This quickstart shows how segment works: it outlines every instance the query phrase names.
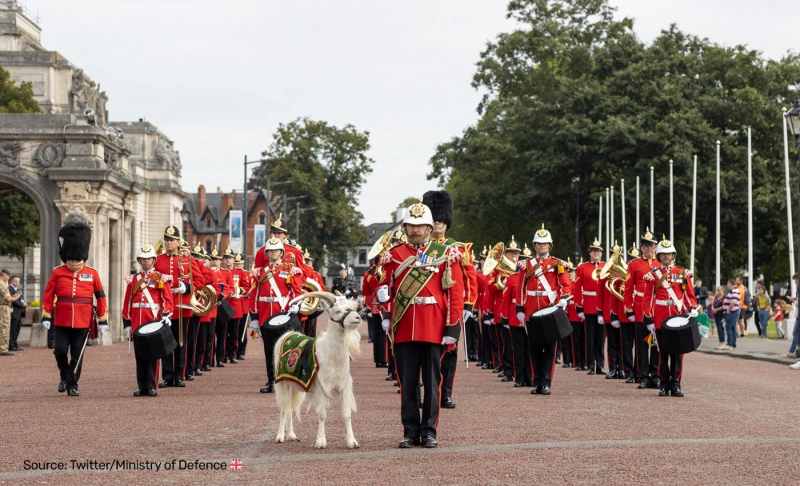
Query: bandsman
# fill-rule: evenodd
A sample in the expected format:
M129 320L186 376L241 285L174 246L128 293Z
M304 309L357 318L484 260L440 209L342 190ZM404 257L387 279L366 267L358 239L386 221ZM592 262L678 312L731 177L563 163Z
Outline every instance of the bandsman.
M492 369L492 359L489 335L489 325L485 324L486 317L489 313L485 302L487 298L489 277L483 271L488 251L485 245L478 257L478 267L476 272L476 276L478 284L478 293L477 310L479 329L480 327L478 353L479 360L478 365L483 369Z
M388 360L386 355L387 343L386 335L381 326L382 319L381 312L381 306L375 298L374 294L379 285L379 281L382 276L382 268L379 268L378 261L380 255L373 260L369 268L365 273L362 282L361 292L365 299L364 303L367 309L367 320L369 337L373 346L373 360L376 368L388 367ZM390 381L392 373L390 372L386 379Z
M318 309L314 314L309 315L307 319L304 322L304 333L310 337L316 337L316 328L318 316L322 314L322 309ZM312 278L319 286L322 291L327 290L323 279L320 273L314 270ZM313 259L306 247L304 254L304 260L305 264L313 269ZM383 339L384 350L383 354L385 357L385 344L386 338Z
M528 263L533 256L526 244L522 252L516 252L518 260L514 262L514 252L508 252L518 245L513 239L506 248L506 256L517 265L517 272L508 276L503 294L502 312L501 316L503 328L507 330L507 335L511 350L510 356L505 352L504 359L508 358L513 368L514 387L532 387L533 383L530 360L530 353L524 316L520 316L517 310L518 299L520 295L519 289ZM510 381L504 377L501 381Z
M577 313L574 295L575 285L572 286L573 297L565 309L573 331L570 335L562 339L561 344L563 359L562 367L568 368L573 366L577 369L582 369L586 365L583 351L584 345L583 332L584 326L583 321ZM570 281L573 285L577 274L575 266L568 257L567 268Z
M281 241L284 247L284 258L294 266L301 269L307 278L313 278L313 268L305 265L303 255L301 251L291 244L288 238L288 232L284 227L283 215L281 213L278 218L273 221L269 229L269 238L276 238ZM254 261L253 274L259 269L270 265L270 261L266 255L266 244L264 248L257 250Z
M621 336L620 322L616 310L618 300L608 288L613 285L614 290L618 291L621 281L616 279L612 279L612 274L604 275L601 274L598 281L597 292L597 304L598 320L602 317L604 331L607 342L608 360L608 372L605 379L625 378L625 374L622 363ZM615 254L623 250L615 243L611 251Z
M576 299L577 313L584 321L585 348L588 368L587 374L605 374L604 365L604 359L605 336L603 327L604 323L602 316L597 313L598 303L597 298L599 285L598 281L600 272L604 264L601 260L603 250L596 238L589 248L590 261L578 266L575 284L576 290L574 294Z
M244 360L246 352L247 338L244 334L248 325L252 318L249 313L250 303L250 297L253 284L253 279L252 274L244 270L244 261L241 253L234 254L234 268L232 274L233 279L237 276L240 278L237 284L230 283L234 289L238 286L240 298L239 302L242 316L237 327L237 360Z
M645 287L645 275L650 274L658 265L655 259L657 243L652 233L648 227L640 239L641 257L633 259L628 265L624 296L624 305L627 318L635 320L635 374L639 381L639 389L660 387L660 382L657 371L659 359L657 347L649 345L647 339L649 333L643 321L644 315L642 307Z

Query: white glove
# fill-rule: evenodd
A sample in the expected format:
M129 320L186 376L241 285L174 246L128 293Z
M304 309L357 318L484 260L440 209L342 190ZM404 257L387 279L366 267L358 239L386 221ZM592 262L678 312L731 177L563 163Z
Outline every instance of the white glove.
M688 315L691 317L695 318L698 316L698 312L697 312L696 308L692 308Z
M469 310L464 309L462 316L462 323L466 323L468 319L470 319L473 315L473 313Z
M583 312L579 312L581 313L578 313L578 315L581 319L585 319L585 314Z
M496 325L497 323L494 319L493 317L491 320L490 318L490 324L492 325Z
M178 287L178 293L181 294L185 294L187 290L185 283L181 281Z
M258 274L260 270L260 268L258 268L254 267L250 272L253 277L256 278L258 277Z
M161 321L164 325L169 326L171 326L172 323L169 317L170 316L164 316Z
M390 321L389 319L384 319L381 324L383 329L387 334L389 333Z
M124 277L125 282L128 284L132 283L134 276L134 275L129 274Z
M491 325L491 319L486 319L483 321L484 325Z
M379 287L376 292L378 301L381 303L385 303L389 301L389 287L386 285L382 285L384 286Z
M506 324L504 324L503 327L507 329L510 329L510 325Z
M605 323L603 318L602 315L597 314L597 320L599 325L604 325Z
M108 325L106 324L100 324L99 323L98 328L100 335L103 335L108 329Z
M613 320L612 322L611 320L611 324L614 328L618 329L620 326L620 322L617 320Z
M126 340L130 340L131 336L131 329L130 327L126 327L124 328Z
M653 324L647 324L647 330L652 334L656 333L655 332L655 325Z
M49 330L51 326L51 321L49 320L43 320L42 322L42 326L47 330Z
M560 299L556 305L562 309L564 309L566 308L568 304L568 300L566 299Z
M456 344L457 342L458 341L454 338L450 336L444 336L441 344L443 345L447 345Z
M525 316L524 312L517 312L516 315L520 322L525 322Z
M296 303L294 304L292 304L289 309L289 314L296 314L299 312L300 308L300 306Z
M256 330L258 329L259 325L258 319L252 319L251 317L250 325L251 329Z

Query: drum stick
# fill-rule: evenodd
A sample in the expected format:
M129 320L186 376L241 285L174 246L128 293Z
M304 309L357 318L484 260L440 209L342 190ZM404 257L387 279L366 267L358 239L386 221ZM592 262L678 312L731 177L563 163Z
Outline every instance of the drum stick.
M86 347L88 342L88 330L86 336L86 337L82 348L77 361L75 367L73 371L73 375L77 373L77 369L79 366Z
M131 338L129 335L128 340L128 345L129 343L128 349L128 353L130 356L131 352Z
M660 349L655 332L654 332L652 333L651 333L653 337L653 342L660 354Z
M240 342L244 342L246 339L246 333L248 328L251 321L251 316L250 312L248 312L247 319L245 323Z

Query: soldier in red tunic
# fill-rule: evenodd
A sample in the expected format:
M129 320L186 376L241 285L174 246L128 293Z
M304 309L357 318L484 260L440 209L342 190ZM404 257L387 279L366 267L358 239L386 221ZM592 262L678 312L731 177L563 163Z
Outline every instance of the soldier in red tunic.
M307 318L304 322L304 333L310 337L316 337L316 328L318 316L322 314L322 309L317 309L317 311L307 317ZM312 278L319 286L322 291L327 290L323 279L319 272L315 271L314 270ZM313 259L306 248L304 255L304 263L313 269ZM384 358L384 365L386 362L386 340L382 339L383 347L382 355Z
M161 274L164 281L170 284L173 295L173 303L174 311L171 317L171 330L178 344L174 352L162 359L162 379L161 387L185 387L184 378L186 363L186 339L189 321L192 316L192 311L187 308L193 292L198 289L202 288L205 283L200 263L189 256L187 246L181 251L181 240L178 228L173 225L166 227L163 238L164 252L156 257L155 270Z
M607 289L612 283L617 291L622 281L611 279L611 274L599 278L597 292L597 311L598 319L602 316L604 331L607 340L608 352L608 372L605 379L625 378L625 374L622 362L620 321L616 313L616 303L620 301ZM623 251L616 243L612 248L613 253L620 253Z
M561 345L563 357L563 362L562 367L567 368L574 366L577 369L585 366L585 356L583 353L584 342L583 341L583 320L578 316L573 294L573 299L570 299L569 303L566 309L567 315L573 330L571 334L561 340ZM577 275L576 268L569 258L566 266L570 280L573 284L572 291L575 291L574 282Z
M261 389L261 393L270 393L274 392L275 374L273 359L273 348L278 339L287 329L274 327L267 324L269 318L279 313L287 311L292 314L298 314L299 304L288 305L289 301L302 294L302 287L305 281L305 277L302 270L290 263L284 261L284 244L277 238L271 237L264 246L268 260L268 265L257 269L254 276L256 288L252 295L250 311L256 315L256 319L251 319L250 327L254 330L260 329L264 347L268 380L265 387Z
M464 289L462 268L460 262L465 256L455 244L447 246L431 241L430 237L434 223L430 209L420 202L409 207L403 223L408 242L394 248L383 256L380 262L384 267L384 277L376 293L379 302L387 303L391 300L391 315L386 315L382 325L389 335L393 345L401 391L401 419L405 437L400 443L400 448L409 448L420 444L427 448L437 448L436 431L439 415L441 375L440 362L443 351L454 349L460 335L464 304ZM424 398L420 417L419 386L420 374L424 387Z
M283 226L284 222L281 213L278 218L274 220L270 227L269 232L270 238L276 238L281 241L284 246L284 257L288 262L290 255L292 265L302 270L306 278L313 278L313 268L305 264L302 252L297 248L289 243L288 232ZM257 251L255 256L253 274L258 268L262 268L269 265L269 260L266 254L266 246Z
M244 360L247 343L247 337L241 338L246 329L248 319L251 319L249 315L250 301L250 293L253 279L251 273L244 271L244 261L241 253L234 254L234 268L232 273L233 277L239 276L238 282L240 297L241 318L238 325L237 332L237 351L236 356L237 360Z
M482 272L488 252L485 246L478 256L478 268L476 268L476 277L478 285L478 299L476 303L477 309L473 309L477 315L479 324L478 353L479 362L477 364L483 369L492 369L492 358L489 333L489 326L486 322L486 317L488 313L486 303L485 304L488 291L488 285L489 277Z
M42 307L42 325L49 330L53 320L54 305L56 310L55 317L55 348L54 353L61 377L58 392L68 391L68 396L79 396L78 383L85 358L78 360L85 348L88 336L90 323L94 313L93 305L96 300L98 329L101 335L107 330L107 307L105 294L98 271L83 264L88 257L92 231L86 223L86 215L71 212L66 218L66 224L59 230L59 254L64 265L55 268L48 281L41 301ZM68 362L68 351L71 356Z
M217 352L217 361L221 363L227 363L236 364L238 361L237 356L239 345L240 337L243 330L241 327L246 320L247 312L247 308L243 306L242 300L246 293L242 291L242 286L247 284L244 275L244 270L239 270L235 269L235 254L229 246L222 255L222 266L223 272L227 274L226 278L230 277L233 289L239 288L239 291L234 293L230 302L235 314L227 321L225 329L224 347L219 348ZM221 352L223 357L220 359Z
M517 300L517 313L520 320L526 319L533 372L533 389L530 394L550 395L555 362L555 352L557 341L543 344L533 342L533 337L531 315L539 310L555 304L565 310L571 296L571 283L565 269L565 262L550 255L553 244L551 234L543 226L536 233L533 240L536 257L528 262L528 267L525 271Z
M132 336L141 325L156 321L163 320L166 325L171 325L170 316L173 310L171 287L168 283L164 282L160 273L153 270L156 254L153 247L145 243L137 254L137 260L141 267L141 271L133 276L127 284L122 311L123 324L127 339L130 340ZM136 371L138 390L134 392L134 397L145 396L157 396L156 386L158 371L157 360L140 359L137 354L136 358ZM141 345L134 336L133 342L134 348Z
M642 306L645 285L644 276L650 273L657 264L655 260L655 254L657 243L648 227L641 237L640 242L641 258L635 258L628 265L624 296L624 308L628 319L633 319L636 323L634 327L635 333L634 339L635 345L635 376L639 381L639 389L659 387L659 379L657 373L657 369L659 358L656 346L649 346L646 340L648 332L643 322L643 311Z
M688 270L675 265L676 250L670 241L663 238L657 247L656 256L661 265L645 277L645 286L643 304L644 322L649 332L654 333L657 341L662 335L662 325L667 318L677 315L687 314L691 317L697 318L696 302L691 275ZM684 393L681 389L681 381L683 362L683 354L673 354L661 352L658 370L658 374L660 381L660 391L659 396L668 396L683 397Z
M522 253L517 252L519 259L516 263L519 271L507 277L506 286L502 293L501 318L501 324L507 331L511 350L510 361L513 365L514 387L533 387L533 382L527 334L524 324L516 310L518 299L520 294L519 289L528 263L532 256L530 249L526 245ZM516 242L512 240L506 248L506 256L509 256L509 251ZM500 381L511 381L504 378Z
M604 321L601 314L597 312L598 304L597 300L598 284L598 275L604 264L601 260L603 250L596 238L589 248L590 261L578 266L575 284L576 289L574 293L578 314L584 321L585 349L588 369L587 374L605 374L604 363L605 334L603 327Z

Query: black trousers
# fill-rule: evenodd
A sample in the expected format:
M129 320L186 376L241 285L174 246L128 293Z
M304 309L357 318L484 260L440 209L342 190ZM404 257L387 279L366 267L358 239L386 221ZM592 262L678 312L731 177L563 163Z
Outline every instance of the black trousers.
M232 318L227 322L226 329L226 357L229 359L235 358L241 333L240 324L243 320L243 318Z
M138 389L143 392L146 392L151 389L155 390L156 386L158 370L157 364L159 360L147 360L136 357L136 374ZM138 344L135 334L133 337L133 344L135 350Z
M48 348L50 349L54 349L55 345L55 330L56 326L52 324L50 328L47 332ZM56 321L55 320L55 315L53 315L52 318L52 322Z
M661 389L673 390L680 387L680 383L682 374L683 360L684 354L674 354L660 353L659 360L659 364L657 372L661 383L660 385ZM656 330L657 337L660 337L660 331Z
M217 363L222 363L225 357L227 322L215 322L214 333L215 333L214 356Z
M635 335L635 323L620 323L621 345L622 367L627 377L634 376L633 350Z
M472 359L474 359L478 356L479 344L479 333L480 333L477 319L474 317L470 317L467 321L464 328L466 345L467 347L467 356Z
M180 320L177 319L171 320L171 330L178 344L174 351L162 359L162 377L164 381L171 382L179 380L183 381L186 361L186 346L187 334L190 316L186 315ZM181 345L181 339L179 339L179 329L182 333L183 339L183 345Z
M579 367L587 367L586 353L585 330L585 324L582 322L571 322L573 328L573 332L571 336L573 347L572 346L573 354L572 362L576 368Z
M490 346L491 349L492 365L494 368L498 368L502 365L500 352L501 348L500 342L501 338L501 332L498 330L502 328L502 326L498 324L494 324L489 326Z
M557 342L545 343L546 344L529 342L529 348L531 351L531 360L533 368L533 387L547 386L551 386L552 382L553 371L555 366L555 353Z
M481 328L481 335L479 355L480 361L484 364L491 365L492 356L491 349L491 343L489 334L489 330L490 326L484 324L480 326Z
M621 342L621 330L613 327L613 326L609 324L603 326L607 338L608 354L608 372L622 371Z
M187 354L186 363L186 376L193 376L195 367L194 367L198 346L198 340L200 321L201 316L197 316L193 315L189 320L186 345L186 356Z
M394 354L391 348L388 337L384 332L385 337L384 339L386 343L386 351L388 358L388 374L394 376L396 379L396 363L395 359Z
M635 344L637 374L640 381L645 380L654 385L658 379L658 373L659 355L656 345L650 346L645 340L649 333L646 327L643 323L635 322Z
M202 370L206 356L206 350L209 344L210 335L209 333L209 329L213 329L213 322L209 321L210 322L199 322L197 342L194 361L193 362L193 368L195 371ZM212 337L213 333L211 333Z
M573 336L574 332L566 337L561 340L560 345L564 365L565 364L574 364ZM575 324L572 323L570 323L574 330Z
M368 319L368 327L369 335L372 341L373 349L373 363L386 363L386 334L383 330L382 325L382 317L378 314L372 314Z
M288 330L283 327L278 328L271 326L261 326L260 330L264 347L266 366L268 378L267 384L275 382L274 353L274 347L279 338Z
M18 348L18 344L17 342L21 327L21 318L12 318L10 323L9 340L9 350L13 350Z
M216 318L211 318L210 322L206 323L207 325L205 329L205 347L203 350L202 366L213 366L213 353L215 333L216 323Z
M441 375L440 362L443 349L442 345L424 342L395 343L394 349L401 394L401 420L404 431L404 437L436 437L436 429L439 417ZM420 372L424 388L424 398L420 415L419 390Z
M304 334L310 337L316 337L317 317L310 317L305 321L304 330ZM386 339L386 335L382 328L380 328L380 333L383 337L384 347L385 348Z
M587 365L589 369L597 368L595 369L603 368L605 363L605 354L604 350L605 346L605 334L602 326L598 324L597 315L593 314L585 314L585 333L587 356Z
M61 380L66 382L68 388L77 388L83 364L87 356L83 356L79 365L76 371L75 366L88 336L89 329L80 329L57 326L52 325L51 328L55 328L55 339L54 354L60 373ZM69 352L70 356L68 361L67 353Z
M452 397L455 376L458 357L458 352L457 348L448 352L444 352L441 358L441 373L442 377L441 392L441 397Z
M517 383L529 383L533 382L529 355L527 334L524 327L510 327L513 352L514 378Z
M501 346L502 346L502 374L506 376L514 376L513 349L510 327L500 325L499 329L502 334Z

